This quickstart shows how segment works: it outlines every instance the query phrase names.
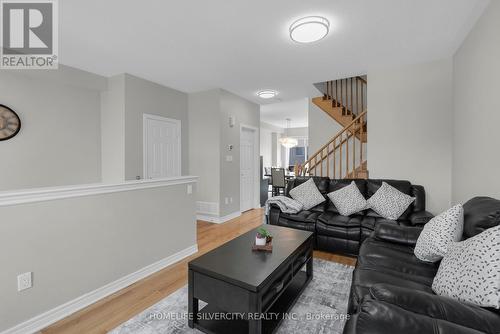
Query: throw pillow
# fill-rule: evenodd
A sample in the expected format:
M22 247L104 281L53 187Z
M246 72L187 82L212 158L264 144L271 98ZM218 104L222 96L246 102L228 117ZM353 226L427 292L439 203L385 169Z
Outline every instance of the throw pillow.
M354 181L352 181L351 184L340 189L332 192L327 195L335 206L340 214L344 216L349 216L365 209L367 205L367 201L366 200L359 190Z
M498 309L500 308L500 225L489 229L467 240L450 245L449 250L441 262L437 273L434 279L432 286L433 291L440 295L449 297L463 302L477 305L483 307L492 307Z
M417 241L414 251L415 256L422 261L431 262L435 262L441 260L446 253L449 245L453 242L460 241L463 233L464 211L462 205L458 204L430 220L424 227Z
M381 187L373 194L371 198L367 201L369 208L373 209L376 213L383 217L387 219L393 220L397 220L406 210L413 202L415 198L405 194L385 182L383 182Z
M323 203L326 199L324 197L318 189L312 178L298 186L292 189L289 193L292 198L302 204L304 210L308 210L319 204Z

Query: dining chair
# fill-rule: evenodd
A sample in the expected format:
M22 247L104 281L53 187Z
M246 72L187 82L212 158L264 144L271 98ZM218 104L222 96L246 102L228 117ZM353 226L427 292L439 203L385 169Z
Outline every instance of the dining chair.
M284 194L285 187L286 185L285 178L285 170L282 168L273 168L271 169L272 181L273 195L278 196L280 193L282 189Z

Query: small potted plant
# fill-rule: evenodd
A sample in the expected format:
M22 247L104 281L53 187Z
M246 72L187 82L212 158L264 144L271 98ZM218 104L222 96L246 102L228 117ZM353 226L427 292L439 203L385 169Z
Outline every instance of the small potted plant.
M272 235L264 228L259 228L256 235L256 240L255 244L258 246L265 246L266 244L267 243L272 241Z

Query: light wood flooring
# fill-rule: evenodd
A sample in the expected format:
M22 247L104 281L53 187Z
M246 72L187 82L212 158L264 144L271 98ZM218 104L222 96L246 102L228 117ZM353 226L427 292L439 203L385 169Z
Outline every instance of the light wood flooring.
M197 221L197 231L198 249L197 253L154 274L64 319L41 331L43 334L64 333L76 333L81 334L106 333L159 301L183 286L187 284L187 263L193 259L246 232L262 224L264 214L263 209L256 209L245 212L239 217L222 224L214 224L202 221ZM356 259L324 252L314 251L314 257L354 266Z

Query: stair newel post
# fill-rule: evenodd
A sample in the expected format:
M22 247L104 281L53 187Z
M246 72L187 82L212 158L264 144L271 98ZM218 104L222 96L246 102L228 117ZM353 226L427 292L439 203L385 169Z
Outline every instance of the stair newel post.
M327 159L326 163L326 167L327 175L325 176L329 177L330 175L329 173L330 169L329 165L330 155L330 151L329 146L330 148L330 143L328 143L327 146L327 152L326 159Z
M321 149L320 165L320 176L323 177L323 161L324 157L323 159L324 148Z
M336 137L333 142L333 152L332 150L333 158L333 177L335 180L336 176L336 154L335 150L336 146Z
M365 123L364 119L366 116L366 115L360 118L360 164L362 164L363 160L363 142L364 124Z
M350 137L349 132L351 129L348 129L350 130L346 132L346 176L348 175L349 171L349 141Z
M350 106L351 114L354 114L353 103L353 79L351 78L349 79L350 83Z
M361 110L364 111L364 86L362 83L361 88Z
M354 125L353 142L353 154L352 152L353 158L353 177L358 177L355 175L356 165L355 161L356 159L356 132L358 131L359 123L359 119Z
M360 113L359 108L359 93L358 89L359 85L359 81L357 77L356 78L356 107L356 113L358 114Z
M343 163L342 151L343 139L342 141L343 134L343 132L340 136L339 141L340 139L339 146L339 177L341 180L342 176L342 167L343 169L342 161Z

